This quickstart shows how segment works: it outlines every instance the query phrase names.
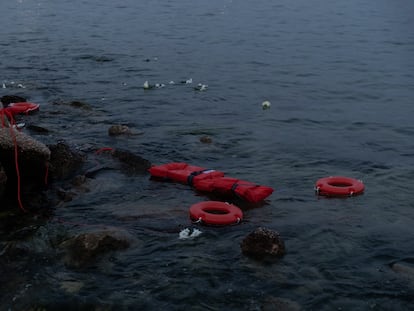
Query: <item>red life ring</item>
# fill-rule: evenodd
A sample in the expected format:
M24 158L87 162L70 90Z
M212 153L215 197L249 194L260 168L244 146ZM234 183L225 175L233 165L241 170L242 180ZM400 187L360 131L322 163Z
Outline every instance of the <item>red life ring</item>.
M3 108L12 114L12 115L21 114L26 114L39 110L39 104L37 104L29 102L19 102L15 103L11 103L5 108Z
M315 185L315 190L317 194L327 196L351 196L360 194L364 192L365 187L362 181L347 177L339 176L333 176L329 177L322 178L317 181Z
M231 204L218 201L207 201L195 204L190 207L190 218L194 221L200 221L206 224L213 225L219 225L221 226L235 224L240 222L243 218L243 214L241 210L236 206Z

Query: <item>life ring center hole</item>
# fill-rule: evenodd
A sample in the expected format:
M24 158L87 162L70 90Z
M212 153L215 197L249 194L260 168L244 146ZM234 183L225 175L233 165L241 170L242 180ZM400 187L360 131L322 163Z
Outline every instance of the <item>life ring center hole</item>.
M330 182L329 185L336 187L349 187L353 185L351 183L341 182Z
M204 212L211 214L224 215L229 213L228 211L224 210L208 209L203 209Z

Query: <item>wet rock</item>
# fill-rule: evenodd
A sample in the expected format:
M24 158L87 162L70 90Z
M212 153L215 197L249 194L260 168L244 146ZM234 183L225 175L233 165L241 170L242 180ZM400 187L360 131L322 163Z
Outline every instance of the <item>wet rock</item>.
M244 238L241 244L242 253L252 258L260 260L264 260L272 258L276 258L285 255L285 248L284 243L279 234L279 233L265 228L259 227Z
M116 149L112 151L112 155L115 159L116 157L130 173L146 173L147 171L151 166L151 162L141 157L130 152L130 151Z
M28 101L26 99L26 98L20 96L14 95L5 95L0 98L0 100L5 108L6 107L11 103L24 102Z
M7 176L7 195L15 197L15 193L17 193L17 181L18 179L22 194L29 192L37 193L37 191L45 188L45 178L47 171L47 164L50 158L50 151L47 146L24 133L11 128L0 128L0 161ZM16 162L19 169L19 176L16 172ZM17 149L17 163L16 160L16 147ZM26 201L32 201L30 199Z
M112 125L108 130L108 135L111 136L127 135L131 135L132 133L129 127L125 125Z
M60 188L59 187L56 191L56 193L59 199L64 202L69 202L73 200L73 199L77 194L73 191L67 190Z
M82 165L85 159L82 155L78 153L73 151L68 145L62 142L60 142L55 145L48 146L51 151L50 166L50 176L55 179L61 180L69 177L75 174Z
M85 175L78 175L76 176L72 179L72 180L71 184L76 187L80 187L85 184L87 179Z
M273 310L282 311L298 311L302 310L302 306L297 303L288 299L277 297L271 297L267 299L266 300L261 309L261 310L266 311L275 311Z
M71 267L82 267L94 262L99 257L109 252L128 248L132 242L132 239L129 234L120 230L112 229L105 230L80 234L62 243L61 246L67 251L64 260L67 265Z
M0 128L0 153L2 158L11 155L14 160L15 144L16 143L19 150L19 158L23 161L34 161L38 162L42 161L44 162L50 160L50 151L47 146L22 132L20 132L14 129L6 128Z

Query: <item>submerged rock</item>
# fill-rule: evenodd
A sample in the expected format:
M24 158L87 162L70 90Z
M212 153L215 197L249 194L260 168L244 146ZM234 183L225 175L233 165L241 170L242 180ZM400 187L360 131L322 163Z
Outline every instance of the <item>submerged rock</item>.
M204 136L200 137L200 142L206 144L211 144L212 142L212 138L208 136Z
M88 104L84 102L78 101L73 101L69 103L69 105L76 108L80 108L84 110L92 110L91 106Z
M62 281L60 285L60 288L64 290L66 293L71 294L77 294L85 285L83 282L74 280L68 280L66 281Z
M0 162L0 199L1 201L1 197L2 198L6 188L7 178L7 176Z
M262 307L261 310L266 311L275 311L273 310L282 311L298 311L302 310L302 307L296 302L292 301L288 299L277 297L270 297L268 298L267 298Z
M112 251L125 249L129 247L133 239L127 233L120 230L110 229L99 231L80 234L62 243L61 246L67 251L64 260L67 265L73 267L82 267L94 262L99 256Z
M136 155L129 151L116 149L112 151L112 156L120 161L124 167L126 169L131 173L146 173L147 171L151 166L151 162L137 155Z
M255 230L245 237L241 243L241 248L244 255L260 260L263 260L271 258L276 258L285 255L285 246L283 241L280 237L279 233L265 228L260 227Z
M391 269L395 272L411 280L414 280L414 265L402 262L396 262L391 265Z

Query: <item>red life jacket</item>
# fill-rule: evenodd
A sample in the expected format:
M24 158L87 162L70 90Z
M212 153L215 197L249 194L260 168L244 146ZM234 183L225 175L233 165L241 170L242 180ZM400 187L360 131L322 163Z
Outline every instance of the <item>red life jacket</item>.
M186 183L193 187L197 180L198 181L204 179L222 177L224 176L224 173L219 171L208 169L201 167L189 165L185 163L169 163L162 165L150 167L149 171L152 176L171 180L183 183Z
M212 192L224 195L234 195L249 202L256 203L263 200L273 192L272 188L255 184L250 182L228 177L224 177L224 173L219 171L208 169L201 167L189 165L185 163L170 163L157 166L154 166L149 169L150 174L154 177L166 179L188 184L196 189L196 190L206 192Z
M258 185L251 182L238 179L230 177L223 177L219 178L211 179L206 179L198 181L193 185L198 191L214 192L225 195L231 195L233 194L249 202L255 203L259 202L263 200L271 194L272 194L273 190L272 188L265 186Z

